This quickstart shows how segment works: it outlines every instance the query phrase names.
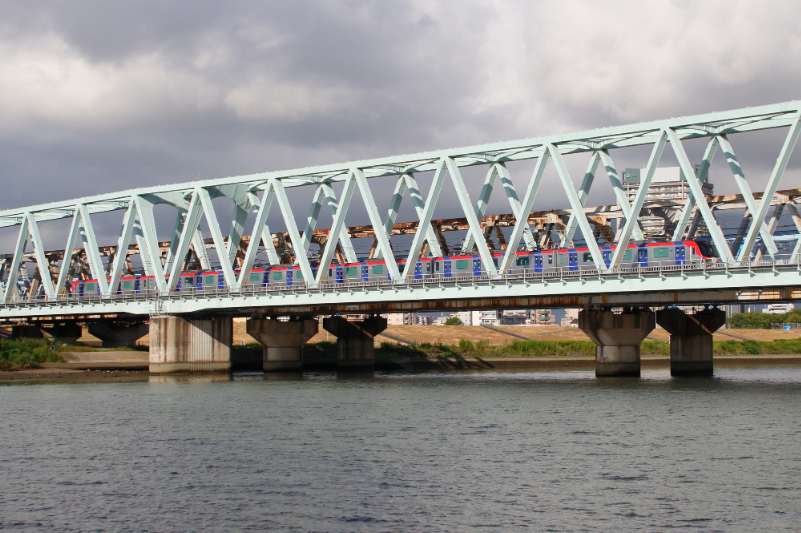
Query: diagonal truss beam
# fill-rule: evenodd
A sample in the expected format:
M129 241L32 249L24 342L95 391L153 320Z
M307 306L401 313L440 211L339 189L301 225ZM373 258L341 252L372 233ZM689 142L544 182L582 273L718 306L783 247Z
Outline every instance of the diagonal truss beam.
M53 298L55 294L53 283L45 251L34 215L31 213L27 213L30 237L34 249L35 259L38 269L42 285L44 289L45 293L48 298Z
M672 239L675 242L683 240L684 236L687 231L692 215L695 211L696 202L693 194L690 194L686 200L675 227ZM709 170L713 159L720 142L720 136L714 136L708 143L703 157L697 173L694 174L701 185L707 182L709 174ZM684 179L688 179L686 175Z
M707 226L707 229L720 256L724 261L729 262L733 260L733 258L722 231L715 218L703 193L702 184L698 176L694 171L688 157L678 136L674 130L669 128L665 130L674 153L679 163L680 168L686 179L691 193L694 197L697 208Z
M429 191L418 227L424 228L429 226L432 218L435 205L440 195L447 169L447 164L445 160L441 160L435 172L431 187ZM416 259L419 255L427 232L423 231L417 231L414 235L409 251L405 265L404 271L400 274L400 278L407 279L413 274L416 263ZM468 220L472 229L473 224Z
M663 131L652 150L646 168L646 172L644 178L641 177L641 182L631 208L630 215L627 219L611 260L609 268L610 270L618 267L627 249L629 241L633 231L634 226L638 223L638 218L655 171L663 152L668 135L667 131ZM589 240L594 243L592 239Z
M742 261L750 256L758 233L762 226L772 202L773 197L778 187L801 130L801 110L796 114L795 121L791 126L764 191L762 198L753 216L751 225L738 255L738 260Z
M341 197L341 201L335 214L330 233L331 236L340 235L344 227L345 217L351 201L356 184L357 177L355 171L352 171L348 179L345 183ZM327 279L329 267L337 246L338 238L329 238L324 248L320 261L316 278L314 278L316 284L323 282ZM306 259L305 254L296 253L297 260Z

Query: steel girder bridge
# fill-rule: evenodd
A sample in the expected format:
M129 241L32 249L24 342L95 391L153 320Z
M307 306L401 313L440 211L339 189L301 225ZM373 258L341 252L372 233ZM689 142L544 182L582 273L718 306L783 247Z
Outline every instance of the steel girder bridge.
M0 227L19 227L15 248L0 258L0 278L3 282L0 320L144 316L155 313L312 314L467 308L661 305L797 299L801 296L800 239L790 254L781 254L773 236L783 210L788 210L801 233L801 221L795 203L800 191L778 189L799 133L801 102L790 102L581 132L308 168L137 189L15 209L0 212ZM641 212L653 208L673 209L675 227L665 240L691 239L701 220L719 257L712 263L633 268L621 263L627 244L642 241ZM414 278L415 261L398 262L392 243L399 234L412 235L406 258L451 254L443 230L466 230L460 252L479 256L484 275L463 278ZM753 194L729 139L736 134L778 128L788 131L763 192ZM551 229L557 229L561 247L570 247L579 231L592 257L591 269L508 274L520 245L529 250L553 247ZM341 284L327 278L328 268L313 269L314 264L358 261L351 239L366 236L374 239L370 257L387 259L388 280ZM670 146L691 193L685 202L646 202L647 192L664 151ZM630 201L613 161L614 149L650 146L650 154L638 192ZM251 287L246 283L259 253L272 265L296 263L306 283L287 287ZM211 269L210 250L215 254L227 288L176 293L180 276L188 267ZM717 150L722 152L741 194L734 196L705 198L702 188ZM156 290L133 294L114 294L122 276L132 271L131 257L138 255L144 275L156 277ZM125 211L117 243L98 243L91 216L112 211ZM60 219L71 220L64 250L48 252L43 245L39 224ZM287 188L314 187L314 196L303 230L296 223ZM433 219L446 179L453 184L463 217L445 220ZM531 210L541 188L562 188L570 208L536 213ZM730 208L743 208L747 213L733 243L728 242L714 212ZM178 213L170 241L158 242L154 206L170 204ZM618 204L604 207L586 207L588 195L599 174L605 175ZM370 179L396 175L396 187L383 215L374 199ZM537 161L523 191L516 190L506 164L529 159ZM590 160L580 187L574 187L564 157L588 152ZM467 189L460 169L483 165L488 171L474 202ZM371 225L348 228L344 223L355 195L363 200ZM211 201L221 196L230 199L235 207L226 238ZM78 297L67 289L76 275L97 280L100 294ZM499 181L512 213L487 215L489 199ZM697 167L688 158L683 141L706 139L706 149ZM400 204L408 191L419 220L397 223ZM267 224L271 208L279 210L287 231L273 234ZM333 220L329 229L316 228L323 204L328 204ZM431 187L424 197L418 186L416 174L433 172ZM598 243L618 246L607 262ZM550 165L558 178L550 183L543 175ZM206 238L199 227L204 217L211 236ZM321 246L319 254L310 260L311 243ZM339 198L331 185L342 183ZM496 266L492 253L503 253ZM500 228L512 228L505 237ZM617 220L615 232L608 221Z

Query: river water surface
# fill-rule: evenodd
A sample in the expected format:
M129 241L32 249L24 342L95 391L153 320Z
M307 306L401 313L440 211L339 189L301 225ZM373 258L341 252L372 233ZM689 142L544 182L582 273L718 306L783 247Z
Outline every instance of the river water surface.
M334 374L306 374L303 379L266 380L260 375L236 375L232 381L154 379L140 383L18 385L0 387L0 529L27 531L326 531L663 531L676 528L692 531L801 531L801 368L720 369L712 379L671 380L666 371L645 371L643 379L595 379L591 372L386 374L368 378L339 378Z

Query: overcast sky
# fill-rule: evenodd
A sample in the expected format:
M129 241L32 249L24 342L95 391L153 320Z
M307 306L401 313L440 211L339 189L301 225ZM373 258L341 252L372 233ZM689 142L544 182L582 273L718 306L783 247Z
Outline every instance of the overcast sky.
M0 3L0 209L135 187L243 174L556 133L801 99L801 9L796 1L475 1L330 0L322 1L141 1L131 2L44 0ZM759 149L740 148L755 174L769 168L780 146L767 143Z

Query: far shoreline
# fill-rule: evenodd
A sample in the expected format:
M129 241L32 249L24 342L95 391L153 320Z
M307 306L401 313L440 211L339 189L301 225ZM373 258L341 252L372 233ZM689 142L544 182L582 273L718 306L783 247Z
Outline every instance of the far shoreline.
M594 356L531 356L527 357L460 357L398 358L376 359L376 372L399 373L407 372L470 371L590 371L594 369ZM8 370L0 371L0 385L7 385L27 383L98 383L151 381L151 377L159 376L168 382L171 376L178 378L201 378L205 376L225 379L226 373L210 374L195 373L173 374L152 374L145 369L101 369L73 368L70 363L45 363L39 368ZM714 369L769 367L790 367L801 366L801 354L781 355L717 355L714 359ZM670 361L667 356L643 356L640 363L643 369L668 369ZM335 360L311 360L303 372L335 372ZM260 368L235 368L232 374L258 373ZM264 374L270 377L280 378L280 374Z

